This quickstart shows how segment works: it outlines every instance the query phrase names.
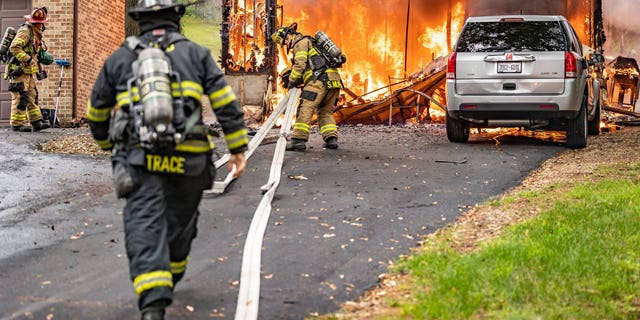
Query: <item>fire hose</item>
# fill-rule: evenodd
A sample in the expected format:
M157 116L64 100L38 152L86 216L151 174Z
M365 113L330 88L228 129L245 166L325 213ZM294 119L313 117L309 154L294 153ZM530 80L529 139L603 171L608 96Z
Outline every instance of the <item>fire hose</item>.
M290 90L282 100L249 143L249 148L245 155L247 159L251 156L284 111L285 115L284 121L280 128L279 134L273 158L268 182L260 188L263 196L254 214L247 236L243 252L240 284L235 316L235 320L257 320L260 294L260 279L261 253L263 238L271 212L271 203L279 185L287 140L286 138L290 131L300 95L301 89L296 88ZM205 195L225 193L232 180L233 171L221 182L215 182L213 189L205 191ZM230 155L226 154L215 162L216 169L228 162Z
M292 123L294 114L297 108L298 101L301 91L300 89L291 89L287 95L283 100L287 100L284 122L281 127L275 150L271 167L269 181L260 188L264 195L258 206L253 217L243 252L239 293L236 307L235 320L255 320L258 316L258 312L260 293L260 275L262 242L263 238L271 211L271 203L280 182L281 171L283 163L286 144L286 137L289 133Z

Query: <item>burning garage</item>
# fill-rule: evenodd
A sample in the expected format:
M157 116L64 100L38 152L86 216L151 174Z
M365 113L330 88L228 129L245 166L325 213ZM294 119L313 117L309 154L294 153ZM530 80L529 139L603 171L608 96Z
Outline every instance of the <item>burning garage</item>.
M300 33L312 35L318 30L323 30L330 36L348 58L341 71L345 88L335 112L336 121L340 123L381 123L428 120L441 116L445 105L444 88L447 56L466 18L475 15L508 14L557 14L566 16L575 28L583 43L600 51L605 38L602 29L601 0L569 1L526 1L504 0L466 1L453 0L437 1L385 0L345 0L338 3L327 0L222 0L222 50L220 62L242 103L260 118L269 113L274 97L280 96L277 73L288 65L288 57L269 40L269 36L280 26L296 22Z

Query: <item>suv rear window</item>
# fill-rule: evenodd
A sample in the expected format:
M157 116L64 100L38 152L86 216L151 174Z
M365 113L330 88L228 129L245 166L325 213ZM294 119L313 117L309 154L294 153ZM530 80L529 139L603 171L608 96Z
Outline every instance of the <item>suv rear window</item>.
M471 22L466 25L459 38L457 46L456 52L493 52L516 51L565 51L567 46L566 41L561 24L557 21L526 21L524 22Z

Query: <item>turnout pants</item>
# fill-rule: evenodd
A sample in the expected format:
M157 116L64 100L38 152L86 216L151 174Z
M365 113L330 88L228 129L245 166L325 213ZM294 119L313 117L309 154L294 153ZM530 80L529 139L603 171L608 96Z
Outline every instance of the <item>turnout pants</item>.
M330 89L326 88L323 82L318 80L310 80L304 87L301 96L301 101L298 110L296 121L292 138L301 139L307 141L308 139L313 115L317 110L319 129L324 141L331 137L338 137L337 127L333 116L333 112L339 96L340 88Z
M197 233L198 208L204 189L210 188L213 180L213 167L208 167L200 174L196 176L161 174L149 172L144 167L129 166L136 187L127 196L127 201L124 211L125 245L129 261L130 275L136 292L139 296L138 304L140 309L157 300L165 300L167 305L171 303L175 284L181 279L186 270L188 257L192 242Z
M9 80L9 90L11 94L11 103L10 126L23 126L28 124L28 122L32 123L43 119L40 108L37 105L37 93L35 81L35 75L31 74L24 74Z

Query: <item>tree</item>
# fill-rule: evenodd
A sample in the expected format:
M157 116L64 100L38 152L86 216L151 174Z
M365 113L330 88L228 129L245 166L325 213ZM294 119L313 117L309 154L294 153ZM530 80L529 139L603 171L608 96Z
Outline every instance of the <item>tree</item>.
M137 6L138 0L125 0L125 36L133 36L138 34L139 32L139 28L136 22L126 13L129 9L129 8Z

